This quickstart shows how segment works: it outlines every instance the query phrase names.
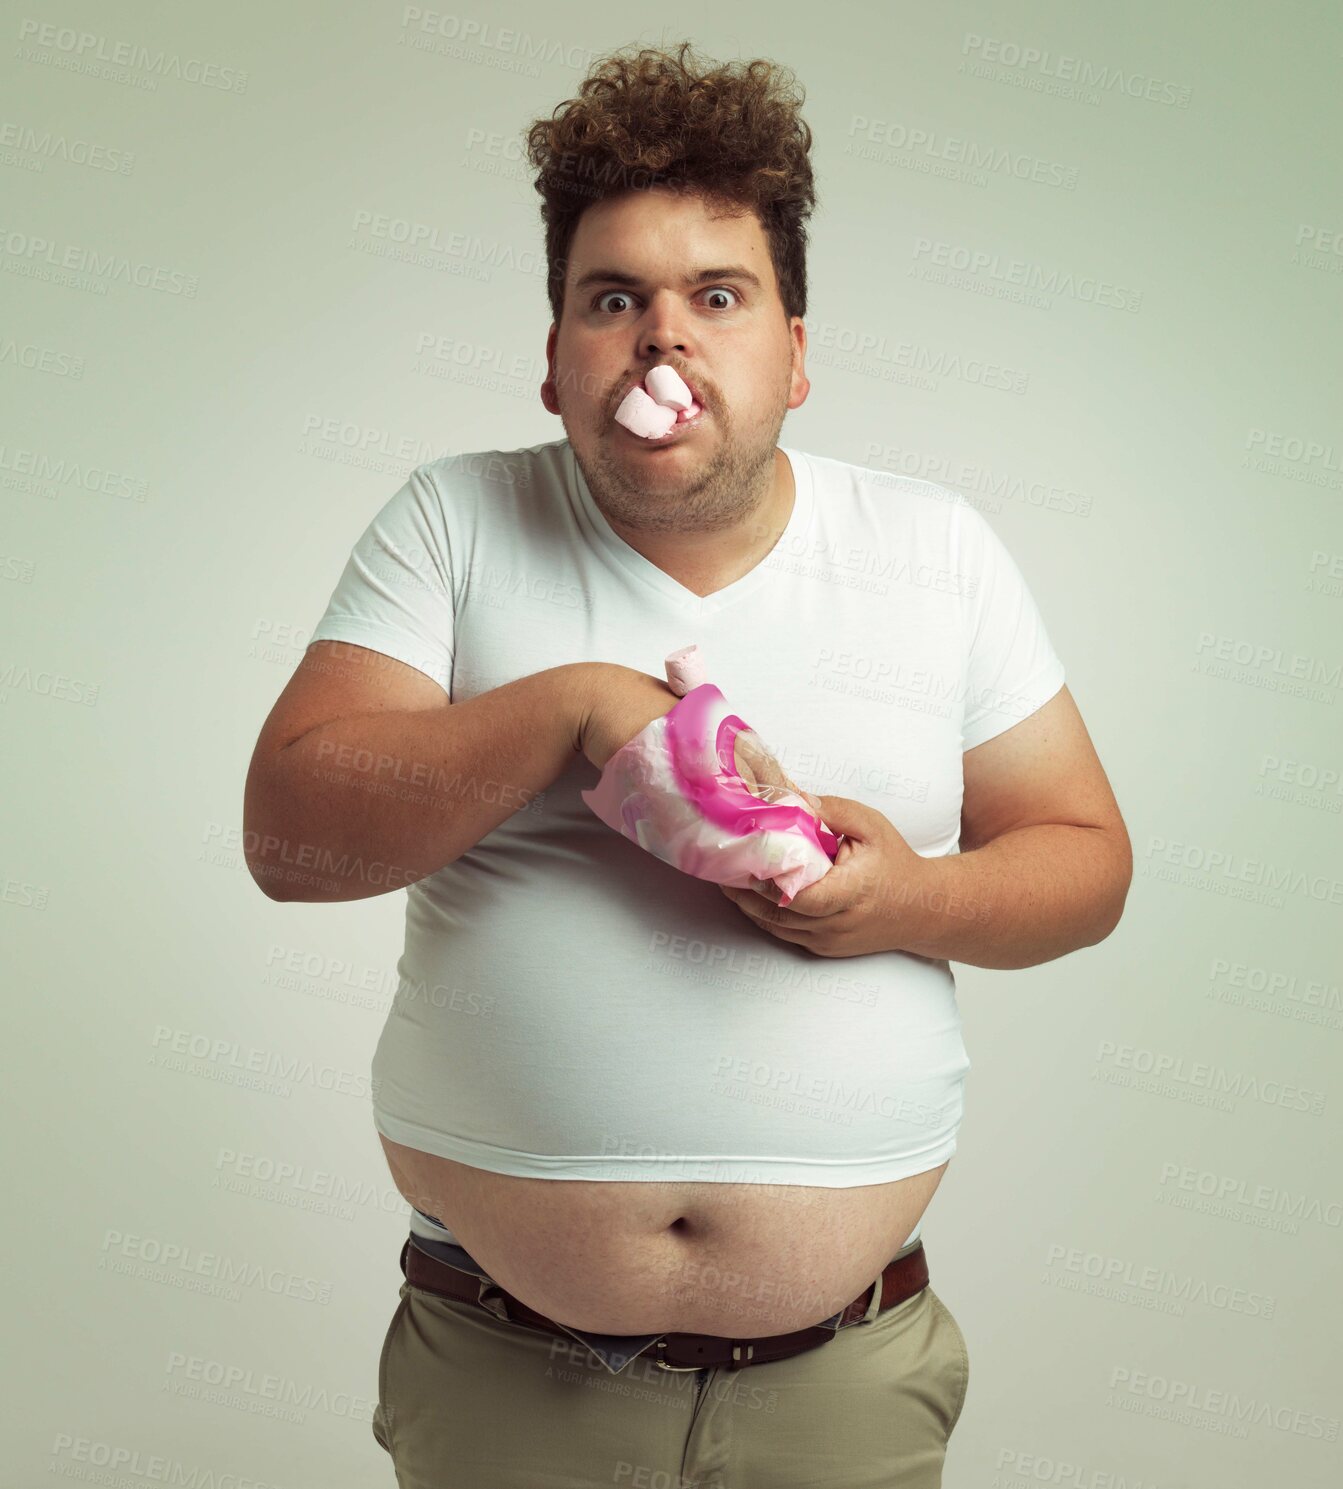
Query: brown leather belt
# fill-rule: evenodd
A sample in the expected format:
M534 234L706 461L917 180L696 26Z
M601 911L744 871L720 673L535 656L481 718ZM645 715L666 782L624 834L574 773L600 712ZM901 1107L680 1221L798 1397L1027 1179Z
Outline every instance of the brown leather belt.
M707 1368L739 1369L747 1365L776 1362L824 1345L833 1339L837 1330L819 1325L780 1335L741 1340L721 1336L680 1332L663 1333L653 1346L657 1353L655 1363L668 1370L691 1370ZM480 1300L481 1282L477 1276L463 1272L417 1248L408 1238L401 1252L401 1270L411 1285L429 1292L470 1303L490 1312ZM922 1241L911 1251L887 1264L879 1280L881 1292L878 1314L887 1311L927 1287L930 1279ZM572 1340L572 1335L554 1321L534 1311L498 1285L492 1284L505 1302L508 1319ZM844 1309L837 1327L853 1325L866 1316L876 1283L869 1286Z

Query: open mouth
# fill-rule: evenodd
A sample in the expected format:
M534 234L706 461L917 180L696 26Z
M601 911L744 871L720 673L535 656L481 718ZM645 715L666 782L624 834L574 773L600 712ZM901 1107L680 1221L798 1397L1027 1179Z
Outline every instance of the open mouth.
M618 424L627 439L643 446L657 448L673 444L697 430L701 426L707 412L696 402L693 412L688 411L683 415L678 415L678 420L665 435L654 437L640 436Z
M625 424L624 420L619 418L615 420L629 436L646 445L657 447L672 444L698 426L706 412L697 387L689 380L677 372L677 376L683 384L691 399L690 408L676 410L674 416L675 421L665 434L654 436L639 432ZM648 373L643 377L631 382L623 391L619 406L624 404L636 391L644 395L645 401L653 397L648 388ZM647 415L642 420L633 422L642 422L647 428Z
M689 379L683 377L682 380L685 383L693 398L695 407L699 408L703 408L703 402L698 389Z

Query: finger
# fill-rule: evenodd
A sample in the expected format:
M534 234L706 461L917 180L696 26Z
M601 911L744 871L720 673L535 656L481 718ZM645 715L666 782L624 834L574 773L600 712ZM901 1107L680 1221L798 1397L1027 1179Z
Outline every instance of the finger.
M856 887L846 858L842 861L837 860L823 875L792 898L787 909L795 912L806 920L816 920L841 914L852 905L856 897Z
M820 929L821 922L808 915L795 915L791 908L786 909L781 905L772 904L750 889L733 889L729 886L724 892L747 919L755 922L761 930L775 932L786 931L794 933L799 940ZM831 924L827 920L826 929Z
M754 890L737 888L733 886L719 885L723 892L747 918L764 927L784 927L790 929L804 929L808 923L805 918L793 915L791 911L768 901Z
M763 744L753 731L744 730L739 732L734 743L739 766L749 765L756 780L761 784L780 789L793 789L781 765L775 757Z

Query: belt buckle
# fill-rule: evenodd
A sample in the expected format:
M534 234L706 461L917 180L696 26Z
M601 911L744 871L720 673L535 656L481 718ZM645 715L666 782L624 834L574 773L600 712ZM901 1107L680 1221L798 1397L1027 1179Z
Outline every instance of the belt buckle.
M749 1341L742 1343L734 1343L732 1349L733 1368L738 1368L752 1362L754 1351L754 1345ZM680 1367L669 1365L661 1357L653 1361L657 1367L665 1370L685 1373L711 1367L700 1366ZM656 1347L660 1353L666 1349L665 1336L657 1340Z
M679 1367L668 1364L660 1357L653 1361L657 1368L682 1373L694 1372L706 1367L699 1366ZM656 1348L660 1353L666 1349L666 1339L663 1335L656 1342Z

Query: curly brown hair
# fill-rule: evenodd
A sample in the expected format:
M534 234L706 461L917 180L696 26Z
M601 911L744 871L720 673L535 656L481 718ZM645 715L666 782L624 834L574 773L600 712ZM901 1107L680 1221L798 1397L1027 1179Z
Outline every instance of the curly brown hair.
M594 64L578 93L527 127L526 140L546 231L547 287L554 323L560 324L571 243L582 213L597 201L656 186L696 194L726 212L753 210L766 236L786 316L806 317L806 222L817 202L809 154L813 135L798 111L806 96L791 71L759 58L743 64L705 64L685 40L674 54L654 48L623 48Z

